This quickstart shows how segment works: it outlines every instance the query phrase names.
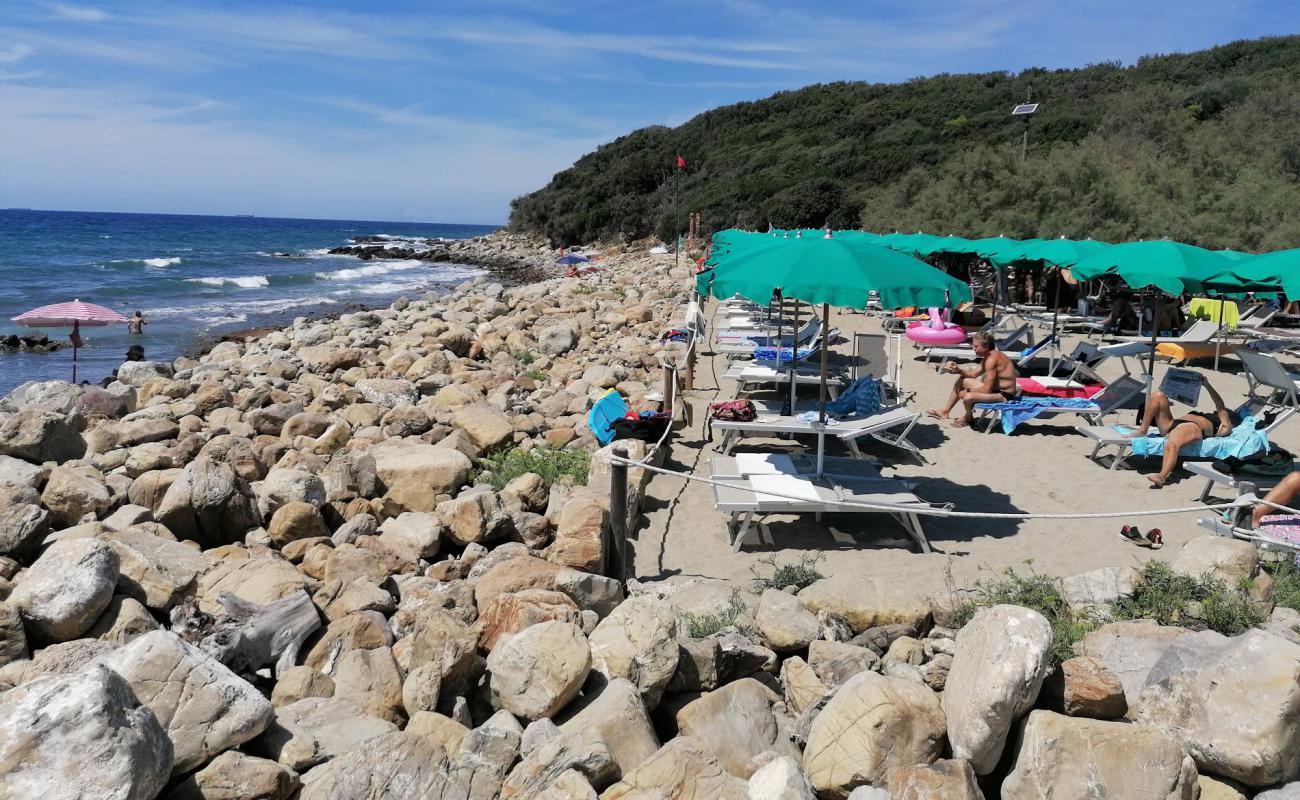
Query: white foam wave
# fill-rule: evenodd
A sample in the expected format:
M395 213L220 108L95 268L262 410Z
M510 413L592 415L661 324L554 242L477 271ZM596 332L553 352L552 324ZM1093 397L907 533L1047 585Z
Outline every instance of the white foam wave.
M149 266L161 268L178 264L183 260L179 257L164 257L162 258L154 258L142 259L143 263Z
M203 277L186 279L186 282L190 282L219 287L231 285L243 288L256 288L268 286L270 282L266 276L256 275L254 276L216 277Z
M315 278L322 280L349 281L384 275L419 268L425 266L424 262L417 260L395 260L387 261L373 262L361 267L351 268L327 272L315 272Z

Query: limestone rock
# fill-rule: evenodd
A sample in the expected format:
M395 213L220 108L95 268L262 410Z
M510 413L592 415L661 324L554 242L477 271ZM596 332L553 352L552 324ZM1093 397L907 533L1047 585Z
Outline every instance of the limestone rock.
M463 694L475 679L479 669L477 657L477 636L473 628L451 613L441 609L422 608L415 622L410 649L410 664L412 668L428 663L437 664L440 670L441 691L449 695Z
M406 732L428 737L441 746L450 758L457 758L462 742L469 732L468 728L444 715L428 711L416 711L410 715L410 720L405 728Z
M1077 655L1097 658L1120 682L1124 689L1125 700L1130 711L1136 707L1140 694L1146 685L1148 672L1175 640L1189 633L1186 629L1173 626L1162 626L1150 619L1110 623L1090 632L1073 647Z
M254 555L240 548L227 554L219 562L200 576L198 583L199 610L212 614L222 613L224 607L219 602L220 595L228 592L252 603L269 604L307 588L306 578L288 561L272 553Z
M141 525L99 535L114 550L119 560L118 586L122 592L149 607L158 610L167 610L197 591L198 578L216 565L215 561L192 546L157 535L152 529L157 526Z
M511 518L496 492L479 492L437 504L437 511L452 539L459 544L464 545L495 540L508 536L512 530Z
M0 455L0 485L28 488L39 491L49 472L41 466L7 455Z
M1293 782L1276 789L1260 793L1255 796L1255 800L1300 800L1300 782ZM1203 800L1209 800L1209 798L1205 798L1203 794Z
M193 769L225 750L240 745L261 733L271 721L274 712L270 702L251 685L210 656L170 632L156 631L142 635L99 661L125 678L144 705L148 707L166 730L174 748L173 774Z
M555 588L571 597L581 609L594 611L601 618L606 616L624 600L624 592L621 582L613 578L577 570L562 570L555 575L554 582Z
M573 328L565 324L557 324L544 328L538 335L538 349L543 353L549 355L561 355L573 349L577 343L577 334Z
M390 542L402 551L409 554L414 559L432 559L440 550L444 528L439 518L434 514L427 512L403 512L396 517L386 520L379 529L381 541Z
M591 784L581 773L574 769L569 769L557 776L555 780L544 790L535 796L535 800L598 800L598 796Z
M800 714L814 705L829 693L829 689L803 659L795 655L786 659L781 665L780 680L786 702L791 712Z
M592 487L584 487L575 491L556 516L556 529L554 542L547 550L546 557L551 562L589 573L598 573L603 570L605 559L605 536L607 493Z
M289 800L298 790L300 783L298 774L273 761L243 754L237 751L227 751L216 758L207 766L182 782L172 794L168 796L168 800L248 800L253 797L259 800Z
M522 729L513 716L504 710L498 712L466 736L457 757L448 767L449 774L456 784L467 789L470 800L490 800L496 797L511 766L518 757L522 733Z
M624 774L622 780L611 786L601 794L601 800L649 800L653 798L706 798L710 800L747 800L746 782L728 773L710 756L699 741L690 737L677 737L632 770Z
M773 759L755 771L748 781L747 790L748 800L816 800L816 795L801 770L797 758L786 756L782 756Z
M68 527L77 524L87 513L100 517L110 506L111 496L102 476L93 466L56 466L51 471L41 497L42 503L50 512L52 522L61 527Z
M984 796L978 785L974 771L968 761L960 759L940 760L930 765L917 765L893 768L885 775L890 797L894 800L931 800L936 797L945 800L984 800Z
M48 640L59 642L76 638L89 629L111 601L118 576L119 564L117 555L108 544L87 538L55 541L21 577L9 600L18 610L27 625Z
M299 800L424 800L452 796L442 794L450 788L445 771L447 756L438 745L425 737L394 731L362 742L325 764L309 771L303 777Z
M480 611L484 610L498 595L534 588L555 589L557 576L563 572L562 568L542 559L529 555L514 555L489 564L486 569L479 573L480 563L471 573L470 580L474 587L474 597ZM506 548L499 547L492 552L494 556Z
M553 716L575 697L591 668L591 652L580 628L570 622L552 620L528 627L491 652L486 663L490 676L489 688L495 701L515 715L529 719Z
M628 599L601 621L590 637L593 668L610 678L627 678L637 686L647 707L654 709L677 667L678 650L675 644L676 619L671 610L652 597L640 596Z
M61 463L83 457L86 452L86 442L67 417L45 410L25 408L0 422L0 454L39 464L52 461Z
M1258 553L1255 546L1250 542L1213 535L1202 535L1188 541L1170 564L1174 571L1194 578L1211 577L1223 582L1231 589L1236 588L1242 579L1254 577L1259 571Z
M390 439L370 447L369 454L374 457L376 473L388 497L404 509L410 511L435 511L438 495L451 493L467 481L472 467L470 460L462 453L408 439Z
M115 594L107 608L92 627L88 630L86 635L116 645L126 644L141 635L160 628L158 622L151 616L146 608L133 598ZM4 662L3 651L3 622L0 621L0 662ZM3 611L0 611L0 620L3 620Z
M594 730L568 735L554 735L527 752L502 783L501 800L523 800L536 797L553 787L566 772L577 772L583 779L578 788L585 784L589 792L593 785L606 786L613 781L614 764L608 746Z
M836 687L845 683L860 672L877 669L880 660L875 652L865 647L839 642L816 640L810 644L808 662L819 679L829 687Z
M815 615L808 611L797 597L776 589L768 589L762 594L755 617L755 623L766 644L778 652L788 652L802 649L819 636L820 626Z
M1090 611L1104 616L1107 612L1105 606L1133 593L1134 583L1138 576L1137 570L1132 567L1107 567L1060 579L1061 594L1069 607L1075 612Z
M1194 764L1168 736L1153 727L1062 716L1052 712L1039 710L1030 713L1022 734L1013 769L1002 785L1002 797L1006 800L1039 800L1056 797L1158 798L1162 800L1193 800L1197 795L1197 772Z
M876 626L894 623L906 623L923 630L930 614L930 602L926 599L917 597L911 587L904 582L845 573L820 580L799 592L799 598L807 609L816 615L826 610L844 618L857 633Z
M513 436L513 427L506 415L486 404L476 404L462 407L452 415L451 423L455 428L464 432L481 451L487 452L511 441Z
M390 647L393 643L393 635L386 619L377 612L364 611L352 613L330 623L312 644L303 661L305 665L329 673L339 654L346 650Z
M251 745L251 750L298 771L354 750L365 741L395 730L395 726L387 721L364 713L352 703L342 699L310 697L275 708L273 723Z
M695 737L703 748L726 770L737 777L748 778L753 774L752 760L760 754L769 751L794 759L800 758L799 750L792 743L784 720L773 708L782 700L776 693L752 678L745 678L711 691L677 711L676 720L681 735Z
M332 697L334 693L334 682L330 677L308 666L301 665L292 667L279 676L271 693L271 701L273 706L277 707L289 704L308 697Z
M230 465L201 454L196 460L187 465L167 490L156 511L156 519L180 538L193 539L206 546L214 546L241 540L246 532L261 523L251 487Z
M38 679L0 694L0 762L3 774L2 794L9 799L71 797L110 800L152 800L164 787L172 770L172 744L152 713L142 707L126 681L106 667L93 665L78 674Z
M0 556L23 558L36 550L49 528L49 513L34 503L22 503L6 504L0 503Z
M273 514L267 529L270 541L275 545L281 547L297 540L320 537L328 537L330 533L317 507L305 501L291 501L279 507Z
M442 666L437 663L430 662L416 667L410 671L402 685L402 704L408 716L413 718L417 713L435 711L438 706L441 690Z
M533 625L550 620L558 620L580 625L581 615L577 605L566 595L560 592L538 589L528 589L522 591L499 595L490 602L479 615L479 645L483 649L490 652L517 633Z
M1255 788L1300 778L1300 722L1294 710L1300 707L1300 646L1261 631L1253 630L1231 639L1209 630L1181 637L1170 646L1152 668L1136 709L1136 720L1163 729L1194 758L1201 771L1234 779Z
M278 467L269 471L264 479L252 486L257 498L258 510L262 517L269 517L286 504L297 502L306 503L318 508L326 502L326 492L323 480L316 475L304 469L284 467Z
M979 611L958 634L954 660L947 679L943 700L953 757L968 759L978 774L988 774L996 766L1013 723L1033 706L1047 672L1053 635L1049 622L1038 612L1018 606L999 605Z
M561 732L567 734L579 733L586 730L595 730L609 747L619 775L625 775L655 753L661 745L636 686L624 679L616 679L601 687L597 694L583 698L580 707L571 712L560 724Z
M1200 800L1247 800L1246 796L1229 785L1204 775L1198 775L1197 782L1200 789ZM1273 796L1275 800L1280 796L1270 792L1263 792L1255 797L1266 797ZM1295 793L1292 798L1300 798L1300 784L1293 784Z
M330 675L335 686L334 697L351 701L364 712L397 724L403 720L403 682L401 673L390 648L380 647L371 649L347 649L339 653Z
M29 655L27 639L20 615L17 608L10 602L0 601L0 667L10 663L27 659Z

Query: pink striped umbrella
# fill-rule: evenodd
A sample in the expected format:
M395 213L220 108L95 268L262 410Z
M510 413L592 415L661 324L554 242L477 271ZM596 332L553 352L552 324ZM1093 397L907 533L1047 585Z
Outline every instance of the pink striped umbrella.
M80 325L93 326L105 326L128 321L126 317L105 307L83 302L78 299L70 302L49 305L29 310L11 320L26 327L64 327L71 326L73 330L70 338L73 346L73 384L77 379L77 351L81 343L79 329Z

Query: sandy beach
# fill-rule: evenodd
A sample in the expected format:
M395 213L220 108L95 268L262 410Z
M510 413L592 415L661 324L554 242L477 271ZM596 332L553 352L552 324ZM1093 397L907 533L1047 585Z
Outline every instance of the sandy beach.
M771 515L738 553L733 553L726 540L724 516L715 510L711 486L660 475L650 481L645 519L636 544L636 575L643 581L676 581L697 576L746 581L775 552L781 564L824 553L817 569L827 576L855 575L897 582L922 595L943 594L1007 569L1065 577L1101 567L1137 564L1151 558L1171 559L1188 539L1205 534L1195 521L1214 512L1170 514L1131 519L1017 520L924 519L924 527L934 552L920 555L900 526L882 514L827 514L819 524L811 516ZM1003 513L1083 513L1196 506L1205 481L1179 469L1164 489L1154 490L1142 475L1156 470L1156 459L1132 459L1138 470L1110 469L1088 459L1093 443L1074 429L1084 421L1076 415L1066 414L1029 421L1012 434L954 427L922 416L911 435L931 464L919 465L903 451L864 437L864 452L888 465L883 474L916 481L916 494L929 502L950 503L958 510ZM696 389L686 393L693 411L692 423L673 442L668 466L706 476L717 445L703 440L707 404L736 396L735 382L719 379L729 362L705 347L696 374ZM910 407L920 411L940 405L953 380L922 360L910 342L904 341L902 374L904 389L917 393ZM1244 399L1248 385L1235 358L1226 355L1217 374L1202 360L1191 368L1206 375L1232 409ZM748 436L735 451L812 452L816 441ZM1155 552L1121 540L1118 530L1127 521L1164 532L1166 547ZM851 339L853 332L880 332L880 319L858 313L832 313L832 323ZM1294 451L1300 447L1300 425L1285 423L1269 440ZM1123 374L1119 359L1109 359L1098 370L1108 380ZM1107 423L1134 423L1132 411L1108 416ZM838 361L851 354L851 343L832 348ZM846 455L839 442L828 442L828 454ZM1080 337L1067 335L1062 350L1069 352ZM1156 379L1161 380L1169 364L1157 360ZM806 403L816 399L815 387L800 395ZM1232 499L1221 487L1218 498ZM1202 410L1211 407L1203 393Z

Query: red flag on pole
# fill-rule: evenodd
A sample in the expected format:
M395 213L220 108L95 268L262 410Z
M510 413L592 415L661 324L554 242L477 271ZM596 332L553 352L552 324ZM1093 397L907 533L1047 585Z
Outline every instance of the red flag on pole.
M685 168L686 163L683 157L679 155L677 158L677 168L680 170Z

